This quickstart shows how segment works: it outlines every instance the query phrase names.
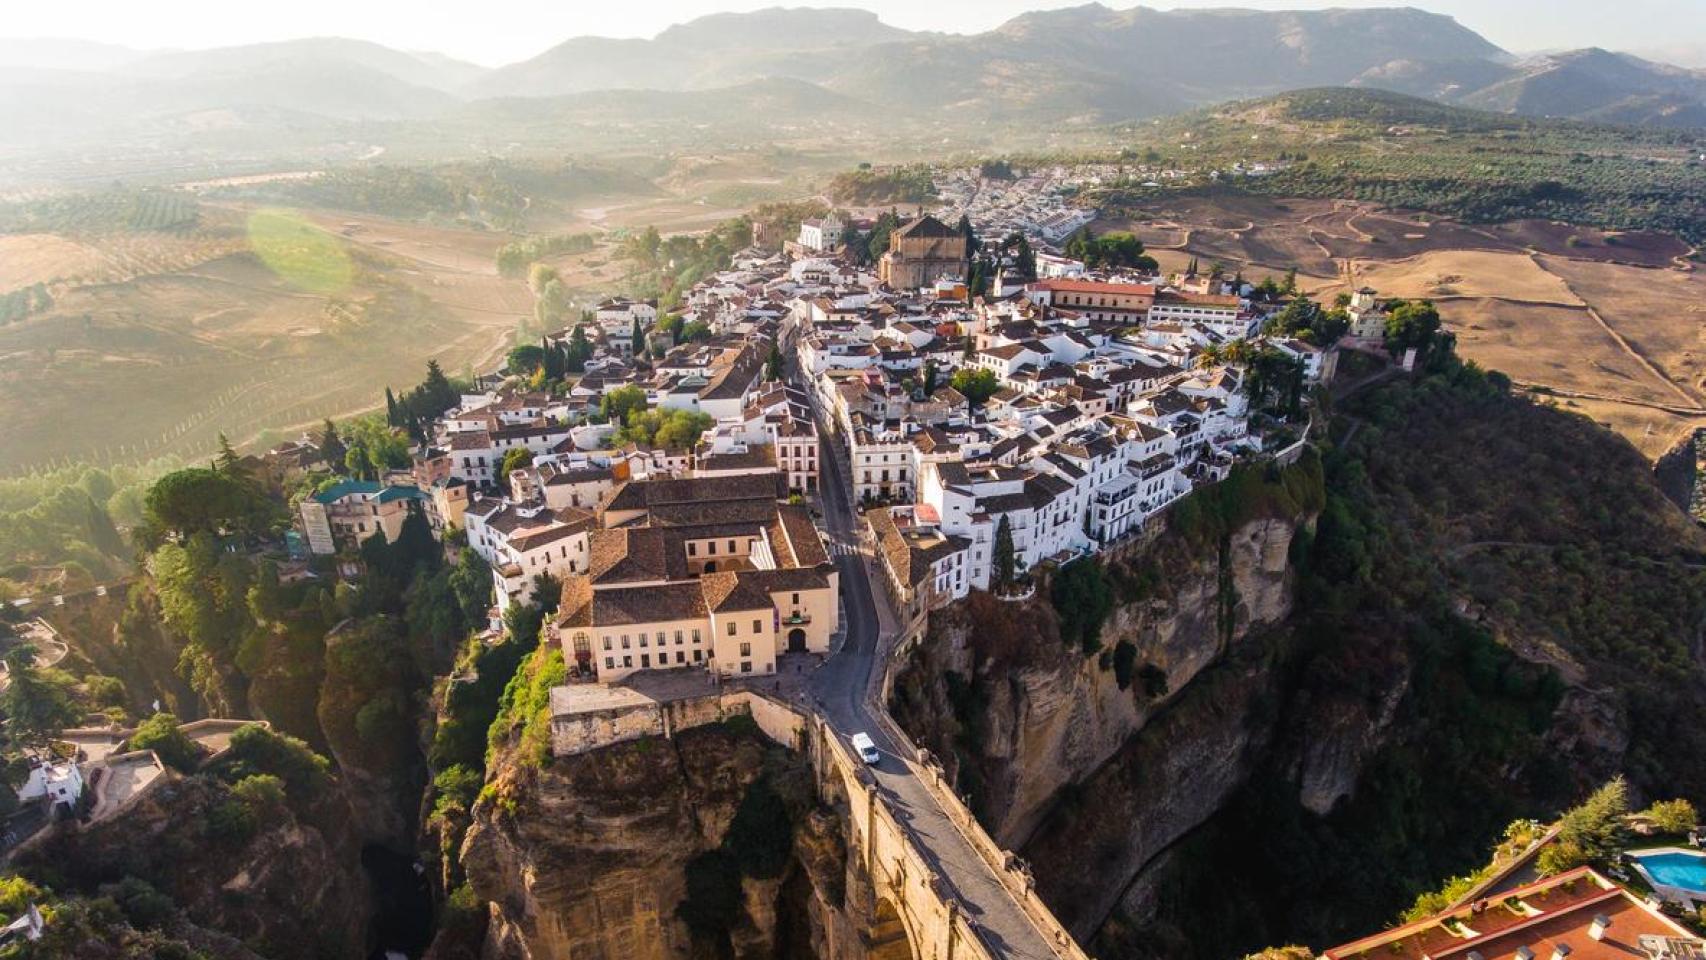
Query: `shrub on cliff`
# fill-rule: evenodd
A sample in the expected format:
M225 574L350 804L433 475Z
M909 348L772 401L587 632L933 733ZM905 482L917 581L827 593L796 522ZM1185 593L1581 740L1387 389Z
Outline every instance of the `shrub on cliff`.
M327 784L330 766L329 761L312 750L302 740L274 732L256 723L238 729L232 736L229 749L219 763L221 774L227 780L234 783L259 774L271 775L280 781L291 798L300 802L314 799Z
M1113 597L1101 563L1093 559L1085 558L1066 565L1055 573L1051 587L1051 600L1058 617L1061 641L1070 645L1076 645L1087 655L1096 653L1101 648L1100 631L1113 606Z
M553 643L540 646L510 681L499 704L499 711L489 731L489 749L496 749L519 729L518 758L536 767L547 761L550 749L549 696L551 688L567 681L567 670L561 646Z
M127 744L128 750L153 750L163 763L181 772L192 772L199 763L201 758L195 743L181 731L178 720L174 715L167 713L158 713L140 723Z

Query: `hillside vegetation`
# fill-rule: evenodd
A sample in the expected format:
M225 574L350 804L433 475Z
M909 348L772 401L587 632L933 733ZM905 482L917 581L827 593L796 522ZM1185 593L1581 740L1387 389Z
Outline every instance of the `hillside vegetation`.
M1327 502L1313 535L1293 548L1299 568L1298 609L1270 648L1282 679L1264 713L1274 721L1274 743L1228 803L1169 858L1159 914L1145 922L1117 913L1101 931L1099 956L1205 958L1249 951L1265 943L1302 941L1321 947L1383 924L1444 878L1471 872L1513 819L1552 816L1619 772L1641 798L1706 795L1705 670L1693 640L1706 608L1706 541L1655 488L1647 464L1629 445L1585 419L1512 395L1503 377L1452 363L1420 381L1384 386L1350 404L1337 432L1360 423L1350 444L1330 449L1326 458ZM1298 777L1346 730L1373 741L1349 794L1320 816L1300 803ZM1215 892L1230 870L1264 893L1231 906Z
M1557 120L1523 118L1457 108L1394 93L1349 89L1312 89L1212 108L1128 129L1125 150L1115 159L1146 168L1187 170L1194 175L1166 186L1144 187L1148 177L1135 170L1127 182L1099 189L1089 198L1115 211L1140 212L1145 202L1177 188L1242 191L1276 197L1354 198L1486 223L1533 217L1626 230L1649 229L1674 233L1697 243L1706 239L1706 133L1699 131L1646 131ZM1276 169L1263 176L1233 176L1233 165L1260 163Z

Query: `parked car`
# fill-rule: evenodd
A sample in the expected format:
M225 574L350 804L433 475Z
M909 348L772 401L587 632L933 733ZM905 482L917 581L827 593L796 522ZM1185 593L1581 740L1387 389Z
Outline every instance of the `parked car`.
M872 739L867 733L859 732L852 736L851 742L855 750L863 761L870 765L877 765L880 759L880 755Z

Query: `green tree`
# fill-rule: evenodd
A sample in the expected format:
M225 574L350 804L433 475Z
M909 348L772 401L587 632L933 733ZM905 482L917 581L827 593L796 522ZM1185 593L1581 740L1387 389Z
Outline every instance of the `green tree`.
M235 782L232 786L232 792L234 796L258 814L275 813L283 808L286 802L286 793L283 781L278 776L263 773L249 775Z
M630 414L635 411L642 411L646 408L647 400L646 390L638 386L630 384L605 393L600 401L600 413L608 422L619 425L626 423Z
M190 467L166 474L151 487L144 501L145 520L155 537L169 533L187 537L202 532L254 533L266 529L272 517L272 506L260 493L241 479L211 468Z
M128 741L129 750L153 750L165 764L181 772L192 773L199 764L201 758L196 746L180 728L178 717L169 713L157 713L140 723Z
M766 366L765 379L769 381L777 381L782 378L784 369L784 357L778 345L772 344L771 348L766 360Z
M586 361L592 356L593 348L586 335L584 325L576 325L572 333L568 347L565 367L568 372L580 373L584 371Z
M992 370L984 368L962 367L955 372L950 381L950 385L967 399L969 405L974 407L981 406L1000 390L1000 381Z
M455 593L467 624L476 627L484 626L491 602L493 590L493 580L489 565L473 548L465 547L460 551L457 564L450 577L450 585Z
M1003 514L998 524L992 556L992 588L1005 588L1014 583L1016 576L1016 557L1011 525L1008 515Z
M632 322L631 341L633 356L638 358L645 354L646 347L643 327L637 315Z
M325 419L319 442L320 452L326 464L335 472L340 472L344 469L347 450L334 425L330 419Z
M0 695L0 711L5 717L5 734L11 741L26 746L44 746L65 728L76 724L82 716L73 697L70 678L40 669L35 662L38 650L32 643L17 643L3 655L9 681Z
M516 346L507 354L506 367L511 374L528 377L546 364L546 351L538 345L529 343Z
M524 447L518 447L507 450L498 469L497 484L500 488L507 488L509 475L514 470L532 465L534 458L532 451Z
M1643 813L1660 832L1671 834L1682 834L1694 828L1699 822L1697 811L1692 803L1684 798L1656 802Z
M1436 307L1430 300L1399 302L1388 311L1385 327L1385 342L1387 350L1394 358L1401 359L1407 350L1414 348L1418 353L1418 362L1425 359L1441 327L1441 319Z
M1629 812L1627 783L1621 775L1600 787L1581 804L1565 813L1560 820L1557 839L1541 853L1537 865L1542 874L1551 875L1584 863L1605 860L1615 855L1622 847L1627 835L1626 817Z

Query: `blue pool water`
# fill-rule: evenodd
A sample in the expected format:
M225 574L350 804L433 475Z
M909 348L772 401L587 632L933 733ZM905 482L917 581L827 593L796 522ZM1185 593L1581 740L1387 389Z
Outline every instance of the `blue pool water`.
M1696 893L1706 894L1706 855L1681 852L1667 852L1637 856L1637 860L1656 883L1665 885Z

